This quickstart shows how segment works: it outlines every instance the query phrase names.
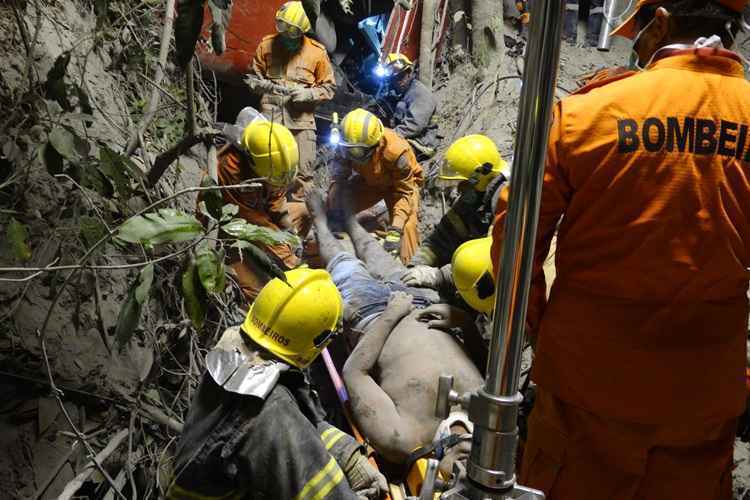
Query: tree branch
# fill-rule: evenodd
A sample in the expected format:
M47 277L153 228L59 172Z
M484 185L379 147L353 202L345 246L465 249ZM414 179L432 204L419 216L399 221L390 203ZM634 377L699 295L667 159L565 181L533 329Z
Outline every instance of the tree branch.
M190 192L227 189L243 189L259 187L258 181L264 180L264 178L252 178L241 184L225 186L217 186L195 187L186 188L153 203L133 215L135 217L143 214L177 197ZM70 271L65 278L62 284L53 298L38 334L43 342L49 322L63 292L82 268L78 268ZM105 243L114 236L120 226L110 231L89 248L83 256L78 260L77 265L82 265Z
M152 167L149 171L146 176L148 186L154 187L166 170L175 160L194 146L202 142L208 143L217 135L213 133L203 133L194 135L190 134L187 135L171 148L158 156L156 158Z
M94 471L95 464L107 479L113 491L115 491L117 496L123 500L127 500L117 487L113 479L101 467L101 463L107 459L122 443L129 434L128 429L122 429L116 433L104 449L100 453L93 457L91 462L86 465L83 471L67 484L65 488L58 498L58 500L70 500Z
M159 58L154 77L154 86L147 108L146 112L141 119L134 133L132 133L125 150L125 155L130 156L135 150L138 144L138 136L144 133L155 115L159 104L160 96L159 86L160 86L164 77L164 70L166 66L169 49L173 31L175 4L175 0L166 0L165 5L165 19L160 42L160 49Z
M73 422L61 398L62 391L57 388L54 381L47 353L45 340L40 331L38 329L37 333L52 393L56 399L62 413L67 421L70 428L76 434L77 440L85 447L93 464L86 465L86 469L67 485L63 493L59 496L58 500L66 500L72 497L93 471L94 465L106 480L117 492L121 500L127 500L122 493L117 490L113 480L101 464L116 448L128 434L127 429L122 429L98 455L95 454L93 449L82 432L76 426Z

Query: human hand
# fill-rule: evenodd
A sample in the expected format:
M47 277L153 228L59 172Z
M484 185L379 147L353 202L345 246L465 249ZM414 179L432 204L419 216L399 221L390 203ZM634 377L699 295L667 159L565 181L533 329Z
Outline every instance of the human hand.
M399 319L409 314L414 309L412 296L402 291L396 291L391 293L386 308L385 312L387 312L395 318Z
M378 500L384 496L388 491L388 484L386 479L369 461L367 457L364 453L357 451L352 456L344 468L344 472L346 476L351 488L357 495L361 499L374 500Z
M405 274L401 278L401 280L406 286L438 289L442 282L442 274L439 268L423 265L417 265L407 270Z
M446 451L438 466L439 469L447 478L453 474L453 468L455 463L458 462L465 464L470 454L471 448L471 440L463 440L450 448Z
M311 102L315 100L313 89L301 87L292 89L289 93L289 98L292 103L298 104Z
M421 310L417 316L417 321L426 322L429 328L440 330L445 330L458 327L464 329L468 328L472 323L472 315L462 309L451 306L447 304L435 304Z

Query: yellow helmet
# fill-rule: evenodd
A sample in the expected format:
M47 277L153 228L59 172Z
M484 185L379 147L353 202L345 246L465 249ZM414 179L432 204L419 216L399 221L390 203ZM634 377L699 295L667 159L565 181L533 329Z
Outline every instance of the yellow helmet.
M343 140L346 146L360 146L371 147L377 145L380 141L383 135L384 126L378 117L366 110L357 108L347 114L344 118L342 122L341 128L343 132Z
M390 75L395 75L413 67L413 63L406 55L399 53L389 53L386 57L384 61L384 65Z
M300 1L290 1L283 4L276 13L276 26L278 32L287 34L292 37L300 37L303 33L311 31L311 24Z
M255 120L244 128L241 139L241 144L251 157L255 171L259 176L267 178L270 185L277 187L284 187L293 181L296 175L299 162L299 152L297 143L291 132L284 125L265 120Z
M492 272L493 268L491 254L492 237L485 237L467 241L458 247L455 251L452 258L452 273L454 284L459 294L467 304L477 311L484 313L490 313L494 306L495 284Z
M439 178L446 180L473 180L476 191L483 192L491 180L499 174L506 165L493 141L484 135L474 134L460 138L452 143L446 152L443 164L440 169Z
M318 269L299 268L285 272L288 284L276 278L267 283L260 292L251 307L242 326L242 331L258 344L279 358L298 368L307 368L340 329L343 316L343 301L331 277L326 271Z

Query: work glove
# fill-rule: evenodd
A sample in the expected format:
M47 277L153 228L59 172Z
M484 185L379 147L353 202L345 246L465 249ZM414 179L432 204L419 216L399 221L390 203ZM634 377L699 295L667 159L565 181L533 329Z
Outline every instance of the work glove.
M262 94L272 93L275 84L269 80L252 75L247 75L244 80L245 82L253 93Z
M303 88L295 88L290 91L289 97L292 103L297 104L309 103L316 100L314 89L310 88Z
M344 473L347 478L351 488L357 495L361 499L374 500L378 500L388 493L388 484L386 479L370 462L364 452L357 450L350 458L344 467Z
M395 227L391 225L387 230L383 246L384 250L389 253L396 257L400 257L402 230Z
M443 280L443 276L441 271L439 268L422 265L417 265L405 271L407 272L401 277L401 281L408 286L415 287L430 288L436 290L440 288Z

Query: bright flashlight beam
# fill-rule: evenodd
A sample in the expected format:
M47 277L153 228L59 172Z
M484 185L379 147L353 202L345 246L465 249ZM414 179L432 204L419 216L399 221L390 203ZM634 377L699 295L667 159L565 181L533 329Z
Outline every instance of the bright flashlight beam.
M330 133L329 139L329 143L332 145L338 145L340 142L340 133L338 129L337 128L333 128Z
M387 74L386 68L381 64L377 64L374 69L374 74L379 78L384 78Z

